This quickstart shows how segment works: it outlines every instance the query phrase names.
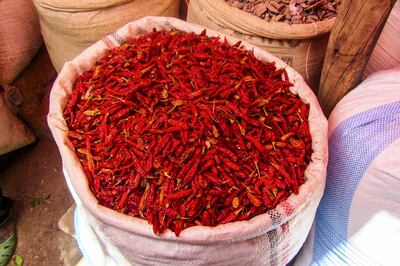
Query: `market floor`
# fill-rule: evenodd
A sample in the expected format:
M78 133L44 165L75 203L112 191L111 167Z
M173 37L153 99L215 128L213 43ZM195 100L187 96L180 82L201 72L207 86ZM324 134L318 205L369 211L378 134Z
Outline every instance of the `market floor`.
M18 241L15 254L22 256L25 265L35 266L60 265L75 265L81 257L80 251L77 247L75 239L61 231L58 227L58 221L73 203L62 173L61 160L59 153L46 124L46 117L48 109L48 94L52 83L56 77L56 73L51 64L44 46L28 67L13 84L21 91L24 101L20 108L20 115L35 132L38 140L33 144L7 156L7 161L3 156L0 161L4 162L0 166L0 185L5 195L12 198L16 202L17 210L17 237Z

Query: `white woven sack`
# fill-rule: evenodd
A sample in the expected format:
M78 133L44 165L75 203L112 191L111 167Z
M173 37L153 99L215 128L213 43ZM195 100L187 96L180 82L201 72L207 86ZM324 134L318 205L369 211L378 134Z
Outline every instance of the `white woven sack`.
M329 119L329 158L327 182L324 196L318 209L315 224L295 264L303 266L308 265L399 265L400 259L399 249L400 245L400 67L391 70L379 72L372 75L342 99L334 109Z
M246 265L284 265L292 259L303 244L310 228L324 188L327 162L327 123L315 96L299 74L280 60L260 48L244 43L245 49L253 49L257 58L268 61L275 61L278 68L286 68L290 80L294 85L290 90L300 96L304 102L310 104L309 120L313 151L312 160L305 173L306 182L300 188L298 195L292 195L273 210L255 217L248 221L233 222L215 227L196 226L183 230L178 238L169 229L159 237L152 232L152 226L144 220L123 214L99 205L89 188L87 179L66 135L67 127L62 112L77 76L88 69L110 49L121 44L124 40L148 33L154 28L161 30L169 30L174 28L187 32L201 33L205 28L176 19L161 17L146 17L127 25L87 49L72 61L65 64L53 86L50 97L50 109L48 117L48 123L60 151L67 181L77 204L76 228L80 246L87 261L94 265ZM239 40L207 29L207 35L225 37L229 43L235 43Z
M400 65L400 47L399 49L400 41L400 1L397 1L394 6L391 12L375 47L367 65L364 74L364 78L373 73L377 71L383 70L387 70Z

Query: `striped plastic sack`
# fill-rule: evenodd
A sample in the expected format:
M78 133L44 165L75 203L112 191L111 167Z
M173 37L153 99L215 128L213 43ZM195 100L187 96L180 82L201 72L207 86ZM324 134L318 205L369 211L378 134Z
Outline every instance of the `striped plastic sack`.
M310 104L309 122L313 148L312 161L306 170L305 176L306 182L301 187L298 195L292 195L273 210L248 220L220 225L216 227L196 226L183 230L178 238L169 229L159 237L154 235L151 225L144 220L123 214L99 205L88 185L87 179L66 135L67 127L63 117L63 110L76 78L84 71L88 69L110 49L123 43L126 39L148 33L155 28L159 30L169 30L173 28L187 32L200 33L206 28L175 19L162 17L146 17L129 24L90 47L72 61L65 64L52 89L50 99L50 111L48 117L48 123L61 154L66 180L77 205L75 220L75 228L80 248L87 262L91 265L257 265L284 265L294 257L304 242L311 227L314 216L324 188L327 162L327 123L315 96L299 74L280 60L260 48L244 43L245 49L254 49L255 56L262 60L275 61L278 68L285 68L293 85L291 91L300 96L304 102ZM236 43L238 39L229 37L215 31L207 30L207 35L225 37L229 43Z
M297 260L295 265L398 265L400 258L399 248L400 244L400 67L387 71L378 72L372 75L340 101L333 111L329 119L329 158L327 182L325 192L317 213L315 224Z

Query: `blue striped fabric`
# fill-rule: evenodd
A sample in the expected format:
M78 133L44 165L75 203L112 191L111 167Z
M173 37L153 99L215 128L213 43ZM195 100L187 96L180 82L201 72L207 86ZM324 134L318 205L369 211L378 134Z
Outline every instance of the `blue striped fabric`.
M329 139L329 158L327 182L323 198L317 212L312 265L369 265L374 264L368 256L349 243L347 235L348 229L349 214L354 194L362 178L371 162L388 146L400 137L400 100L355 115L342 122L332 133Z

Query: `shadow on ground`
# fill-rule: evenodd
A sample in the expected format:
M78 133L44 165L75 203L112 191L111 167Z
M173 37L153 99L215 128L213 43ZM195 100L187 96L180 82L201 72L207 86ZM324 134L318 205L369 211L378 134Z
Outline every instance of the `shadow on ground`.
M1 158L0 175L0 185L5 195L15 200L17 207L17 236L18 240L16 253L24 258L24 265L34 266L75 265L81 256L74 239L60 230L57 224L61 217L73 203L62 173L61 160L58 150L47 127L46 118L48 110L48 96L52 83L56 77L56 73L52 66L45 47L43 47L27 69L23 72L13 84L21 91L24 101L20 108L19 116L35 131L38 138L36 143Z

